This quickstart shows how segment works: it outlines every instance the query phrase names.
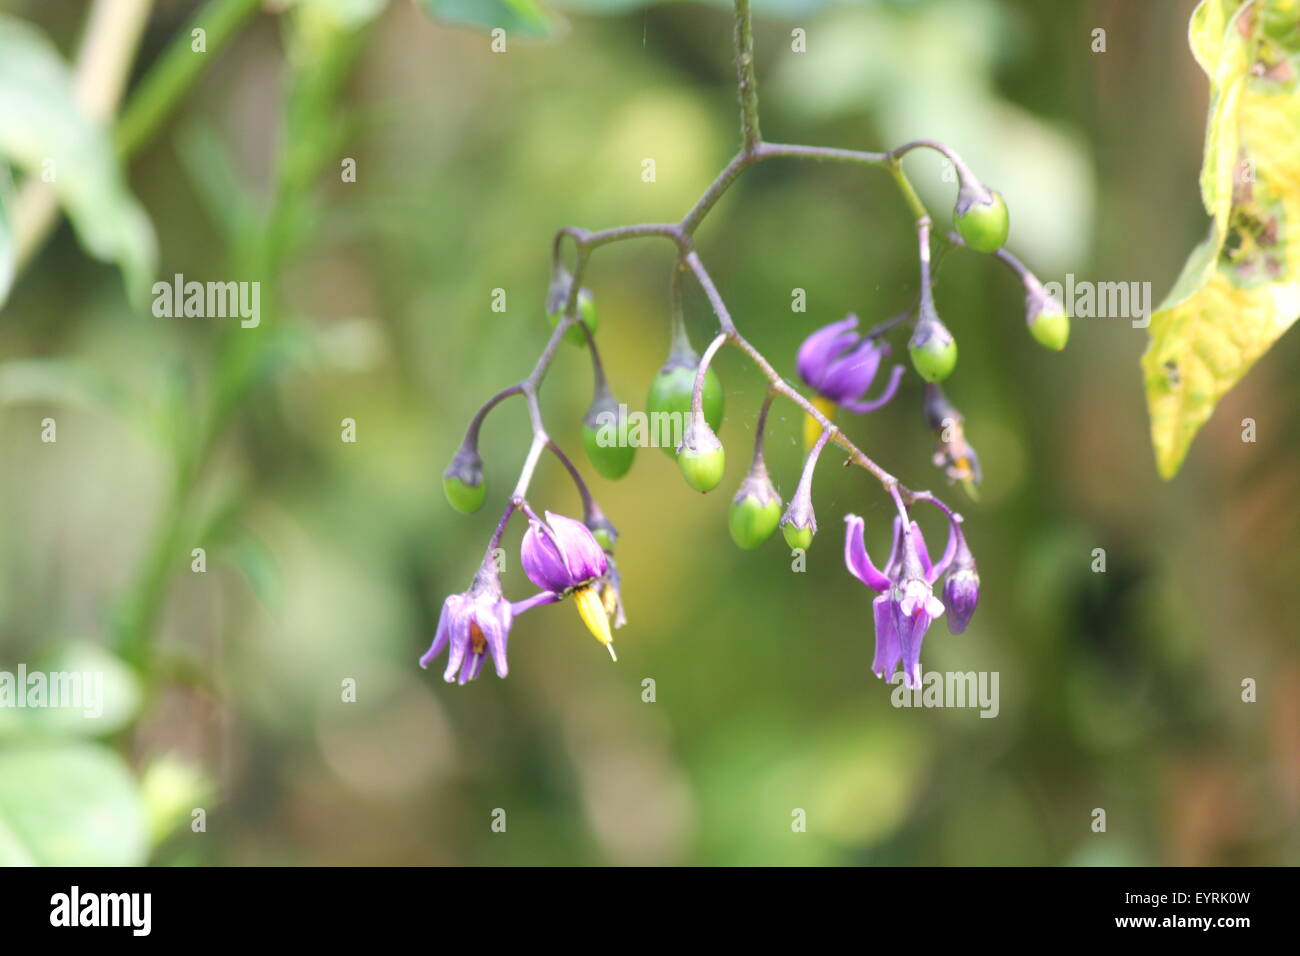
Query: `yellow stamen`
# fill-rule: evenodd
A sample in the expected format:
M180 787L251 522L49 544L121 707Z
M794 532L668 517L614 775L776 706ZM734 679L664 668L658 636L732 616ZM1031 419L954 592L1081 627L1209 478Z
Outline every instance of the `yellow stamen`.
M600 597L592 586L588 585L578 589L573 594L574 601L579 614L585 624L598 641L605 645L612 659L617 661L617 657L613 648L608 616Z
M804 423L804 434L805 450L811 450L822 434L822 426L812 415L806 415ZM812 405L829 420L833 421L836 404L823 396L816 396L811 399Z

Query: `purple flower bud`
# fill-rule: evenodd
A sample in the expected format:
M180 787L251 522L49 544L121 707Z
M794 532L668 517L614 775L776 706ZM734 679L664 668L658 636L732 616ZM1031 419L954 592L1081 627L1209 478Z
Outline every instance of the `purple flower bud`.
M801 345L797 358L797 369L804 382L826 399L857 413L868 413L884 405L893 397L903 370L903 366L894 366L889 382L879 397L868 401L861 400L876 377L882 360L890 351L888 344L860 335L855 330L858 323L858 316L850 314L846 319L828 325L812 333Z
M530 513L530 526L523 539L521 550L521 561L526 574L537 587L562 596L605 575L607 568L606 554L589 529L582 522L547 511L545 524Z
M963 535L958 531L957 548L949 571L944 582L944 601L949 611L948 626L950 633L957 634L964 632L976 608L979 595L979 577L974 561Z

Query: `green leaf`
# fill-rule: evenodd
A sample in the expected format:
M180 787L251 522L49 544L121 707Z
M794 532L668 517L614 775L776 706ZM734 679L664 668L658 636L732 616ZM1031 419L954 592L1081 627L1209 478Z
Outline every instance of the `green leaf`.
M0 749L0 865L89 866L130 866L144 864L148 845L145 810L136 785L123 760L104 746L86 743L14 746Z
M501 28L510 36L544 37L552 32L556 24L556 18L546 10L539 0L420 0L422 6L430 16L447 23L472 26L488 29Z
M49 41L35 28L17 19L0 15L0 155L9 159L33 181L48 181L69 217L84 249L95 258L116 263L123 273L127 290L137 304L144 302L155 270L157 254L155 237L145 212L129 193L105 129L84 115L76 99L69 70Z
M1212 220L1210 236L1192 253L1177 282L1151 318L1148 347L1142 358L1157 468L1164 479L1176 475L1194 437L1220 399L1300 316L1300 27L1297 23L1298 0L1253 0L1239 6L1235 0L1203 0L1192 15L1189 41L1196 59L1211 80L1211 100L1201 181L1202 201Z

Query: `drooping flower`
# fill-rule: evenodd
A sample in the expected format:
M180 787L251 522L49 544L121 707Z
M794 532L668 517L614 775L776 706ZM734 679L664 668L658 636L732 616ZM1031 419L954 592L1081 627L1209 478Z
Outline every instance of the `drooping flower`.
M545 523L529 510L530 526L523 539L521 550L521 562L526 574L535 585L561 598L572 596L581 617L591 632L608 650L612 658L617 659L613 648L608 615L601 597L602 585L608 570L607 556L587 526L574 519L546 511Z
M888 383L878 397L866 401L864 395L876 377L882 360L890 353L889 344L869 336L865 337L856 331L858 316L851 314L844 319L821 328L807 337L800 347L797 357L797 369L804 382L817 393L812 402L822 414L830 418L837 405L862 415L877 410L893 398L903 371L903 366L895 364ZM811 447L821 429L817 422L809 416L805 436L807 446Z
M849 514L846 519L845 561L850 573L879 593L873 602L876 643L872 671L889 682L901 661L907 687L920 687L920 657L922 642L932 622L944 613L944 605L933 593L933 584L952 560L955 543L951 530L947 550L938 565L932 564L919 526L912 520L905 529L900 518L894 518L893 544L884 571L877 569L865 548L863 518Z
M499 677L505 678L508 672L507 653L508 636L514 617L535 606L557 600L556 594L546 591L524 601L512 603L504 597L494 573L481 573L468 591L451 595L445 600L432 644L418 662L425 669L444 649L448 649L448 661L443 677L448 683L457 680L462 685L476 678L481 671L486 657L490 654Z

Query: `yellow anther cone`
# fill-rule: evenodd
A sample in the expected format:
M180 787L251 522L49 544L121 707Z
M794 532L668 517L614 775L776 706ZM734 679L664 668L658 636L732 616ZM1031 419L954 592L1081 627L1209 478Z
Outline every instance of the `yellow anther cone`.
M806 415L804 423L804 442L806 451L811 450L821 435L823 429L821 424L811 415ZM833 422L836 404L829 399L821 396L816 396L811 399L812 405L829 420Z
M589 585L581 588L573 593L573 598L579 614L588 629L608 650L612 659L618 661L612 643L612 636L605 606L595 588Z

